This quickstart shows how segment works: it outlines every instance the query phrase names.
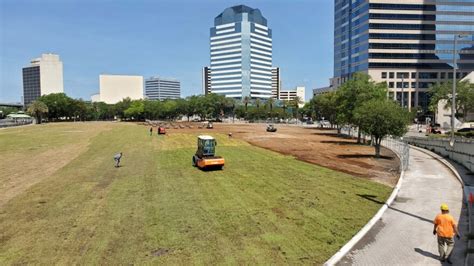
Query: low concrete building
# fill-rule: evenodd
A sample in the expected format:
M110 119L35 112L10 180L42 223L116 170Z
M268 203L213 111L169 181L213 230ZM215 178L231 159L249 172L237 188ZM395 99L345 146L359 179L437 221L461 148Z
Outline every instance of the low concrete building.
M96 93L96 94L91 95L91 102L100 102L100 93Z
M95 94L91 97L93 101L98 99L102 102L109 104L114 104L119 102L125 98L129 98L133 100L144 99L143 88L143 76L121 75L99 75L99 84L100 90L99 95Z
M290 101L298 97L300 98L301 102L299 105L299 107L303 107L305 102L305 87L303 86L297 86L295 89L291 90L280 90L279 95L279 100L286 101Z

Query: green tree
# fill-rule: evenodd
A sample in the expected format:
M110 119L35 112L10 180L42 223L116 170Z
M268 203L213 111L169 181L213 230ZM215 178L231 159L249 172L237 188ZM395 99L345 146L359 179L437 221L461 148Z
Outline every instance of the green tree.
M270 111L269 110L269 115L273 122L273 116L274 116L273 112L273 108L275 104L275 99L272 97L271 97L267 99L266 104L268 106Z
M15 113L18 112L19 108L13 107L0 107L0 119L2 119L7 116L7 115L11 113Z
M245 105L245 112L249 111L248 110L248 104L250 103L251 99L250 97L246 96L243 98L244 107Z
M34 116L38 124L41 124L43 115L47 113L48 113L48 106L44 103L40 101L36 100L38 101L33 101L29 106L27 111L30 115Z
M456 108L455 112L457 118L462 118L464 122L468 112L474 112L474 84L471 84L470 81L457 81L456 88ZM447 81L449 82L438 83L430 87L429 92L431 96L429 106L429 110L435 113L438 111L438 102L441 100L446 100L445 109L451 108L452 104L452 81Z
M370 76L364 73L354 73L352 78L340 86L336 92L337 94L336 100L338 105L337 118L339 124L349 124L353 126L359 127L361 122L355 115L355 110L366 102L373 99L377 99L379 100L386 99L387 92L386 83L376 83L372 81ZM357 143L361 143L361 131L359 131Z
M68 109L69 109L70 117L72 117L74 121L77 119L79 119L81 121L87 120L88 114L88 109L89 109L87 105L83 100L79 99L80 100L71 99L70 101L70 105Z
M255 105L257 108L258 109L259 109L261 104L261 100L258 98L256 99L255 100Z
M375 155L378 159L380 156L380 147L382 139L387 136L401 137L407 132L410 114L407 110L401 107L395 102L387 100L374 99L366 102L356 108L354 114L355 119L359 122L359 130L371 136L373 145L375 149Z
M325 93L316 96L309 102L316 115L320 119L324 119L330 122L332 127L338 124L338 118L337 114L338 110L337 94L333 91Z
M132 102L132 100L128 97L123 99L121 99L123 100L115 104L113 109L114 111L114 115L119 117L121 118L125 118L125 110L127 110L130 106Z
M96 114L97 119L102 120L109 120L113 119L115 114L114 109L114 105L110 105L103 102L94 102L93 104L92 102L92 107Z
M144 111L144 104L143 100L133 100L130 105L124 112L124 117L134 120L141 120L143 119Z
M235 118L235 114L236 102L233 98L228 98L224 97L224 114L227 116L232 116L233 120Z
M177 112L179 116L187 115L189 106L189 101L185 99L179 99L175 100L177 104L176 111ZM189 120L189 116L187 116L188 122Z
M293 112L293 114L294 118L298 119L299 109L299 105L303 103L302 99L298 96L295 96L289 103L292 108Z
M286 114L286 111L289 105L289 101L285 100L282 100L281 103L281 107L284 113Z
M45 103L48 108L48 119L54 121L60 119L69 119L73 115L74 109L73 99L69 97L63 93L51 93L53 94L44 95L38 98L38 101Z

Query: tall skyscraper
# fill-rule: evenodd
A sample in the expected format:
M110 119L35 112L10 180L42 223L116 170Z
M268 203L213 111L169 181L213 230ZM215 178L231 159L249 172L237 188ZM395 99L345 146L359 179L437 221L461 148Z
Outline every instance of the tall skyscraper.
M151 77L145 80L145 95L147 99L154 100L176 99L180 99L180 81L173 79L168 79L157 77Z
M403 106L410 108L420 106L426 110L429 101L427 91L430 85L439 82L452 80L453 70L453 52L454 36L466 34L466 38L458 38L456 50L459 71L458 78L461 78L474 69L474 0L445 0L441 1L423 0L405 0L401 1L385 0L335 0L334 59L334 77L331 82L332 86L337 87L348 79L354 72L364 72L369 74L375 81L387 83L389 90L389 97L399 101L403 98Z
M281 88L281 81L280 68L278 67L273 67L271 71L272 75L272 98L276 99L277 101L279 98L279 96Z
M63 65L58 55L49 53L47 54L42 54L41 57L32 60L30 66L22 68L23 80L23 104L26 106L41 96L53 93L60 93L64 92L63 79Z
M267 21L258 9L254 9L244 5L239 5L225 9L214 21L214 26L210 30L211 78L211 89L213 93L225 95L225 96L240 99L245 97L260 98L270 98L272 95L272 75L271 71L272 67L272 31L267 26Z
M211 81L210 68L206 66L207 67L203 67L202 74L202 83L203 95L206 95L210 93L211 91Z

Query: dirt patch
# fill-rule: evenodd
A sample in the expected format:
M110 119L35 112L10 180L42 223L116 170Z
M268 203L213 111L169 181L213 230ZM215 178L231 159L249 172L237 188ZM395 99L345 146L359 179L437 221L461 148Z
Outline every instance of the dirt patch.
M393 187L398 180L399 174L399 160L393 152L384 148L381 149L381 158L374 158L374 148L370 146L357 144L355 139L338 137L336 130L325 129L307 128L289 125L277 125L278 131L273 133L266 132L266 124L228 124L214 123L214 129L200 129L195 126L192 128L187 128L169 129L169 134L192 132L196 132L210 134L213 132L226 134L231 133L234 138L242 139L253 145L284 154L291 155L300 160L319 165L353 175L370 179Z
M152 255L157 257L165 255L169 253L170 251L170 250L165 248L162 248L158 249L152 252Z

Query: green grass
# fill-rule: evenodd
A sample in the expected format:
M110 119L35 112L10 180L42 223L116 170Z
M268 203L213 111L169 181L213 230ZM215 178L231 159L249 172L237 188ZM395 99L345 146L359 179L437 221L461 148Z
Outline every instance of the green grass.
M384 201L392 191L389 187L299 161L293 158L252 146L244 142L221 135L214 135L218 139L217 153L226 159L225 170L204 172L190 166L195 149L196 135L176 134L164 136L148 136L146 127L115 123L110 130L105 130L90 139L87 149L53 174L12 199L0 209L0 264L131 264L257 264L321 264L331 256L363 226L381 206L358 195L374 195L376 200ZM5 131L0 134L2 144L27 152L30 141L18 142L15 135ZM112 157L116 151L124 151L121 169L114 169ZM32 131L38 134L56 125L47 125ZM0 160L15 150L0 150ZM80 130L87 124L67 124ZM55 142L45 137L44 143ZM24 138L32 137L25 133Z

